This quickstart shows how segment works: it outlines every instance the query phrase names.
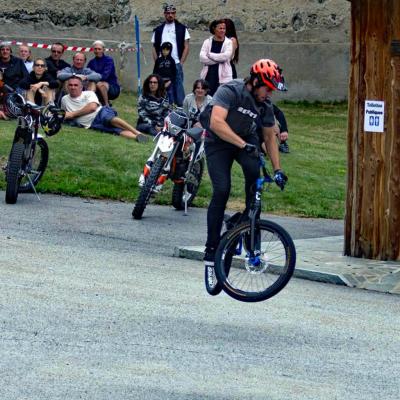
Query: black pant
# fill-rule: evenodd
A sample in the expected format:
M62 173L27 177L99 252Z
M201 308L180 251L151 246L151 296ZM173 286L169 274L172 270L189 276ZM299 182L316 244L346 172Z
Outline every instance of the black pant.
M205 148L207 160L207 165L213 188L213 193L211 201L208 208L207 219L207 237L206 248L215 250L219 244L225 209L230 194L231 184L231 170L234 159L241 165L245 179L246 208L250 207L251 197L251 190L256 181L259 176L260 171L258 158L250 155L236 146L226 142L219 141L211 143L206 142ZM249 143L259 146L259 142L257 136L252 136L244 139Z

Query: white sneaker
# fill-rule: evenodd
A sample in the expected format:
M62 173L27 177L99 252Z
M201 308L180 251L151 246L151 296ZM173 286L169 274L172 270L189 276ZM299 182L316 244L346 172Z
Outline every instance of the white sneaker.
M214 289L217 283L217 280L215 272L214 266L207 266L206 264L207 272L207 278L208 284L211 289Z

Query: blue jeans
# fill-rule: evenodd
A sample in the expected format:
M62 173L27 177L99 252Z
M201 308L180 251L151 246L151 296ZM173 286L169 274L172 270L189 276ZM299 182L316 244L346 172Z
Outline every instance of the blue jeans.
M177 106L182 107L184 98L185 98L185 93L183 84L184 82L184 77L182 65L183 64L179 63L177 64L176 65L176 76L174 84L174 99Z

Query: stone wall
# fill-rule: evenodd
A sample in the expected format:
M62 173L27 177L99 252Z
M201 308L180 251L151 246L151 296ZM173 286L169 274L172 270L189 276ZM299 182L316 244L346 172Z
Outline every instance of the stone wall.
M189 26L191 37L190 55L185 66L185 85L188 92L193 81L197 78L201 67L197 57L203 40L209 36L208 27L210 20L221 17L228 17L235 21L240 41L240 61L238 67L239 74L245 77L252 61L258 58L267 57L273 58L283 67L290 89L284 98L293 99L324 100L338 100L346 98L349 45L349 25L350 3L346 0L256 0L246 3L241 0L219 0L208 2L197 0L175 1L178 19ZM162 2L149 2L145 0L101 0L84 2L75 0L66 1L60 0L26 0L17 8L14 2L0 0L0 19L3 38L45 43L60 40L70 45L89 46L94 39L103 39L109 47L116 47L122 41L132 44L135 40L134 29L134 15L138 16L141 26L141 41L143 45L142 62L142 78L152 71L151 45L150 41L152 28L163 21ZM121 80L125 89L134 90L137 86L136 54L130 51L122 59L117 52L112 54L120 71ZM46 55L48 51L34 49L35 55ZM72 54L66 54L65 58L70 61Z

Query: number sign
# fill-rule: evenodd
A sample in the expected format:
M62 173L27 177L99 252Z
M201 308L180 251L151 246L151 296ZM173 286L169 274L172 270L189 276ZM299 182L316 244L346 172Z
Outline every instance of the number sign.
M367 132L380 132L380 133L384 132L384 101L366 100L365 103L364 126L364 131Z

